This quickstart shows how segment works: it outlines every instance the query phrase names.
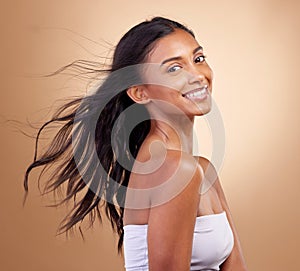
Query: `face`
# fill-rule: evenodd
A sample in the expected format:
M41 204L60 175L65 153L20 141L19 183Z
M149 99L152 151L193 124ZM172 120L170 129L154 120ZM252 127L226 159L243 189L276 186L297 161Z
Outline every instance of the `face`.
M203 53L203 49L191 35L183 30L178 29L171 34L159 40L149 54L145 62L151 63L144 74L146 82L144 86L144 93L148 99L148 106L153 110L167 110L165 106L159 106L161 100L177 108L188 116L193 116L206 114L210 111L211 107L212 77L212 71L206 61Z

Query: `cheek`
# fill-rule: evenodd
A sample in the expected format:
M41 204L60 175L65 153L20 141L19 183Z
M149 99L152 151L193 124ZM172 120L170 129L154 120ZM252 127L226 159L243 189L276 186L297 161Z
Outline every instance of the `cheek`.
M181 91L174 86L171 88L166 86L150 85L147 88L147 94L150 99L167 100L177 99L177 98L182 95L179 92Z
M146 88L146 92L147 96L151 99L157 99L163 95L164 95L165 91L165 88L159 85L148 84Z
M182 74L175 76L170 76L165 82L165 86L170 90L172 90L176 92L180 92L184 89L188 82L188 78L187 74L182 73Z
M187 84L188 80L187 76L182 75L179 75L175 76L166 76L161 80L155 84L149 84L147 88L149 96L153 97L163 97L163 96L167 97L178 96L178 92L182 92L182 91L185 87Z

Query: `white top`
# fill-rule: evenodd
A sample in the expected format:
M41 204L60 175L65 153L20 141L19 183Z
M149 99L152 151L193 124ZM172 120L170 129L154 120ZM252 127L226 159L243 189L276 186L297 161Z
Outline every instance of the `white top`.
M194 233L192 253L190 270L203 270L207 271L212 270L220 270L220 266L231 253L234 243L233 234L225 212L224 210L222 213L201 216L196 218ZM126 271L148 271L148 256L147 233L148 225L126 225L123 227L124 231L124 255Z

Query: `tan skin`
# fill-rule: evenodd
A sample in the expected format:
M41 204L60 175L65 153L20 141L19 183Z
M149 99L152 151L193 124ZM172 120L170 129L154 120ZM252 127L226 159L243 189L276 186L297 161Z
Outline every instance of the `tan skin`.
M196 40L189 34L182 30L177 30L173 33L159 40L148 56L146 62L159 64L159 72L164 80L168 80L170 87L148 84L132 87L126 92L137 103L144 104L152 117L151 124L151 130L140 148L137 159L140 163L155 160L155 155L160 155L160 148L153 152L153 142L161 144L165 149L165 159L159 169L146 174L132 173L130 179L128 187L140 189L155 187L171 179L180 183L186 176L190 176L177 194L162 204L157 204L158 193L151 193L142 199L149 204L148 208L138 209L125 208L123 220L124 225L133 224L148 224L148 255L150 271L174 270L179 271L189 271L190 267L193 233L196 216L216 214L225 210L234 235L234 246L230 255L221 266L221 271L247 271L239 240L225 196L216 172L210 162L205 157L192 157L192 133L194 117L207 114L211 110L212 72L203 55L203 50ZM209 94L206 100L200 101L191 100L182 95L205 85L208 87ZM201 184L205 178L211 180L213 184L207 192L199 195ZM172 107L165 106L161 101L173 105L183 113L175 112ZM164 190L162 194L173 195L174 190L170 187L168 191ZM149 80L151 83L151 75L147 75Z

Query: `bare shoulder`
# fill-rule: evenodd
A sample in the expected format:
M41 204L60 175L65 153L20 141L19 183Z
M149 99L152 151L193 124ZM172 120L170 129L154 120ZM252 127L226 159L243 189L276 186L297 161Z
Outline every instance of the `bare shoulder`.
M126 194L126 201L125 205L126 209L126 223L140 223L138 224L148 223L148 219L152 218L157 214L167 213L171 215L179 211L186 203L186 199L197 198L199 194L200 184L203 177L203 171L196 158L189 154L175 150L165 149L152 149L152 153L147 157L140 158L135 165L132 171ZM150 208L152 216L150 214Z
M211 168L211 170L216 171L214 166L211 162L211 161L204 157L200 156L198 156L198 159L199 163L203 169L203 170Z
M198 160L200 165L203 170L205 180L210 182L214 182L219 180L217 171L216 171L215 167L207 158L198 156Z
M167 149L166 152L165 159L161 166L161 173L166 172L164 171L169 172L173 174L172 175L180 174L179 173L191 175L198 174L202 175L202 168L200 164L199 163L198 158L188 153L176 150Z
M200 185L202 181L203 177L203 170L201 166L198 161L198 159L190 154L176 150L171 150L166 150L165 158L161 165L159 169L148 176L148 180L155 188L152 194L152 207L154 207L170 201L177 197L182 198L189 197L198 196Z
M217 192L219 199L223 204L227 204L226 201L225 196L219 177L216 169L212 163L206 158L202 157L199 157L199 162L203 170L204 175L202 183L204 187L203 190L206 190L212 187Z
M177 150L170 149L166 149L161 145L159 141L154 141L156 142L152 142L151 146L147 146L147 151L140 152L134 165L131 176L132 181L130 185L139 188L149 188L157 186L162 185L168 181L186 177L191 177L195 174L197 174L201 177L203 173L201 165L199 163L198 158L193 156L190 154Z

